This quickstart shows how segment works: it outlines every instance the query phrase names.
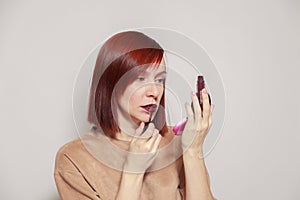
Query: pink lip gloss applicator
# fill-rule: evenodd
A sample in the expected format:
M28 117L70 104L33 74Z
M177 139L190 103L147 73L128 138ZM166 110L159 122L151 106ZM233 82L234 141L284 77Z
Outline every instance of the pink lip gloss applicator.
M205 88L205 84L203 76L198 76L197 83L197 92L196 94L198 98L200 104L201 110L203 110L203 106L202 95L201 91ZM183 131L187 121L187 116L186 118L182 120L177 124L173 127L173 132L174 130L175 135L181 135ZM208 95L209 99L209 103L211 104L211 100L210 95ZM193 108L193 104L191 104L192 110Z

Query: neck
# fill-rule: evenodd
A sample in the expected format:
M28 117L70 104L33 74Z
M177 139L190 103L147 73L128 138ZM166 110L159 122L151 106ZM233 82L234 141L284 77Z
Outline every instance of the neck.
M121 131L122 132L119 132L115 134L115 139L117 140L129 142L132 141L133 136L130 135Z
M116 139L126 141L131 141L133 136L136 132L136 128L137 129L139 125L138 126L137 122L127 120L127 119L122 117L118 119L118 124L120 128L120 132L116 133L115 136Z

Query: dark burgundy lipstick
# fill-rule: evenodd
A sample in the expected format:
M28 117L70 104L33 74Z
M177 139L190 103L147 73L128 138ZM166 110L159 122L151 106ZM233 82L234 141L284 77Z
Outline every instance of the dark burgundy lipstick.
M197 83L197 92L196 94L198 98L202 112L203 111L203 107L202 92L201 94L202 89L206 88L205 87L205 84L203 76L198 76ZM211 104L211 99L209 94L208 93L209 101L210 106ZM191 104L191 105L193 109L193 104Z
M142 108L149 112L154 112L156 110L157 106L156 104L150 104L142 106L141 105Z

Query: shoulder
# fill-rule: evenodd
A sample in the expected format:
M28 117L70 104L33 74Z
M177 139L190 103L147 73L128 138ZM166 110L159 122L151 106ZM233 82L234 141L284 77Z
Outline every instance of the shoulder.
M72 140L66 143L59 148L56 155L56 158L60 157L66 154L73 153L71 152L77 151L82 148L82 144L80 139L79 137L77 138Z
M75 162L77 159L78 158L84 158L88 152L87 151L82 143L81 139L79 137L77 138L72 140L68 142L59 148L56 154L55 161L55 171L63 169L67 169L71 170L74 169Z

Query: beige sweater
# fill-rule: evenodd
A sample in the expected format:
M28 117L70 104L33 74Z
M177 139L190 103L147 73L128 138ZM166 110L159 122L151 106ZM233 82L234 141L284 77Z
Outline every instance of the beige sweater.
M94 153L102 151L107 141L98 137L99 134L91 130L90 132L62 146L57 153L54 174L56 185L62 200L85 200L89 199L100 200L115 200L121 180L122 175L122 171L118 170L118 161L114 167L107 166L107 162L101 162L99 157ZM159 154L153 163L153 170L147 171L144 175L143 184L140 195L140 200L179 200L184 199L184 171L181 153L176 152L180 147L179 137L174 135L170 126L169 132L162 137L159 148L161 150L167 147L170 149ZM128 148L129 142L114 140L113 143L120 148L125 150ZM109 157L121 162L119 164L122 165L123 160L116 154L108 152ZM103 143L99 143L100 139ZM173 155L174 151L176 155Z

